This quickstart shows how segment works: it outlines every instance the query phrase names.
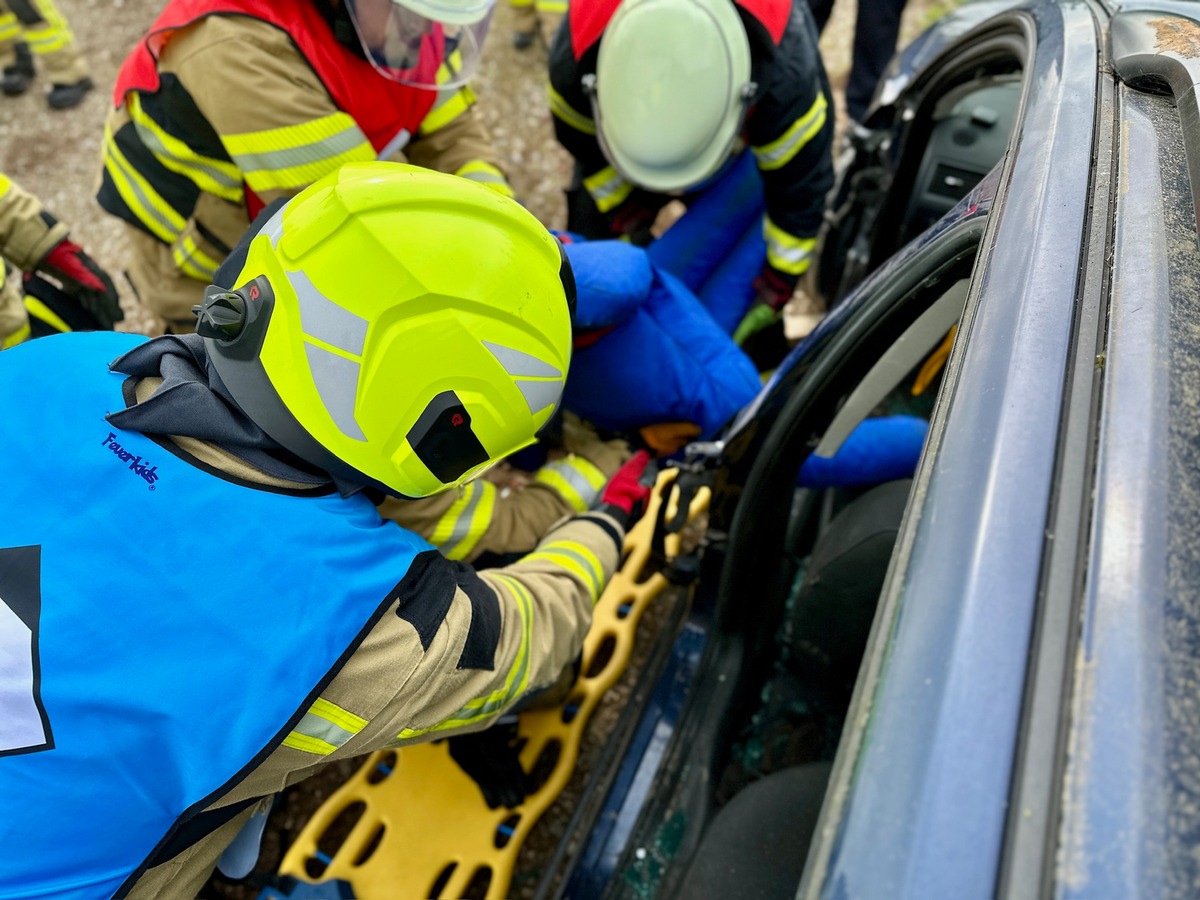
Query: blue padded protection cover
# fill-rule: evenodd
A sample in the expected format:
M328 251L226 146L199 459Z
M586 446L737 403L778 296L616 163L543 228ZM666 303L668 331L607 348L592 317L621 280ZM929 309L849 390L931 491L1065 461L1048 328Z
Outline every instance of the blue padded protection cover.
M654 277L652 266L645 250L617 240L586 241L572 236L572 242L564 245L575 280L577 293L574 326L578 332L605 327L628 320L644 303L650 291Z
M705 284L749 230L761 235L765 205L762 181L752 154L745 151L711 184L694 197L688 197L688 211L649 247L652 263L676 275L694 293L703 294ZM761 242L757 266L750 271L749 280L755 276L765 261L765 242Z
M911 477L915 471L928 430L928 422L921 417L898 415L864 420L851 432L832 458L823 458L810 454L801 467L797 483L803 488L847 487L876 484Z
M745 231L740 239L705 282L699 293L700 300L723 330L729 334L733 333L755 299L753 281L762 269L766 254L765 241L760 224L756 221Z
M755 367L679 280L651 266L646 251L614 240L568 244L566 248L577 281L577 329L620 322L594 344L575 349L564 395L564 407L606 430L627 431L659 422L690 421L700 426L703 438L712 436L734 413L755 396L761 386ZM645 271L651 276L635 308L630 309L631 286L640 283Z

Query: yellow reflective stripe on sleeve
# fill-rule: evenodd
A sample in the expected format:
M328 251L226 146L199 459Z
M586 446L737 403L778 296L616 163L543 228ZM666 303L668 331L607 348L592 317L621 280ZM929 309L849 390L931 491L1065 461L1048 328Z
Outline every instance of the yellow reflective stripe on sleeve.
M439 98L421 123L420 132L427 135L440 129L466 111L477 100L474 93L467 85L457 89L450 89L439 92Z
M564 14L568 11L569 5L568 0L538 0L537 5L537 9L540 13L559 14Z
M39 299L26 295L24 299L24 304L29 315L40 320L59 332L68 334L74 330L59 316Z
M318 698L297 724L295 729L283 740L284 746L319 755L328 755L343 746L367 725L368 721L322 698Z
M185 226L185 219L170 206L130 164L118 147L110 127L106 124L103 153L104 165L123 200L148 230L165 243L173 243Z
M191 235L187 235L179 244L172 249L172 256L177 267L189 277L199 280L212 280L220 263L198 247Z
M603 584L603 569L596 555L584 545L573 541L557 541L543 545L535 552L522 557L523 561L546 561L568 570L579 577L588 587L593 603L598 600Z
M603 213L607 213L621 204L631 193L633 185L620 176L611 165L584 179L583 183L596 204L599 211Z
M235 165L240 169L248 187L257 192L302 188L316 181L321 177L347 163L358 161L370 161L376 158L375 151L355 121L345 113L339 112L309 122L256 132L224 136L222 140Z
M534 480L554 488L576 512L582 512L591 507L599 496L607 481L602 472L587 459L576 455L546 464L535 473Z
M490 526L495 506L497 490L495 485L485 480L477 479L464 485L460 495L439 520L429 541L440 549L443 555L451 559L463 559L473 550Z
M785 231L774 224L769 217L764 217L764 236L767 247L767 263L779 271L794 275L803 274L809 267L811 255L816 243L816 237L799 238Z
M532 633L532 599L524 585L510 576L491 573L493 578L502 583L509 589L516 600L518 613L521 620L521 639L516 658L506 677L504 686L483 697L471 701L450 717L431 727L419 729L403 729L397 735L397 739L404 740L434 732L466 726L483 719L506 707L527 689L529 678L529 655Z
M578 112L556 91L551 83L547 82L547 90L551 113L570 127L576 130L589 135L596 135L596 129L594 120Z
M481 160L474 160L459 168L454 174L479 183L507 197L515 196L513 191L502 172L496 166Z
M15 16L10 13L0 15L0 41L7 41L17 39L20 35L20 26Z
M128 99L127 108L140 139L164 167L191 180L202 190L235 203L240 203L245 199L241 173L233 163L200 155L181 140L169 134L142 109L140 98L136 92L130 92Z
M0 173L0 197L4 196L12 186L12 181L6 176Z
M3 349L8 349L19 344L28 339L31 333L30 325L27 321L15 332L5 338L2 345Z
M785 165L824 127L827 117L827 102L824 94L820 92L808 111L793 123L781 137L765 145L752 148L759 168L763 170L771 170L780 168Z

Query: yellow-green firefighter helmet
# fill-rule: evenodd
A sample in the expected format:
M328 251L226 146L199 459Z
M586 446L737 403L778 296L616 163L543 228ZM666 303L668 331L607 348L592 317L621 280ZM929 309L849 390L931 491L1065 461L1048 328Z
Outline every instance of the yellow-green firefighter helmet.
M469 480L495 461L530 443L557 408L570 360L574 282L558 241L519 204L468 180L415 167L379 162L347 165L298 194L260 226L230 287L209 287L198 324L219 375L236 402L267 434L293 453L347 481L376 486L403 497L425 497Z

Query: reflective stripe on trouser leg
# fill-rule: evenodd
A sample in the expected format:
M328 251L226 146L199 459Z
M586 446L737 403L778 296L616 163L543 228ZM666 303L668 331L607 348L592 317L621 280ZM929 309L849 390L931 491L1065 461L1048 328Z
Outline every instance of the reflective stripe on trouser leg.
M87 66L74 41L73 34L67 21L50 0L33 0L34 7L40 13L42 21L25 29L24 37L32 50L40 59L47 78L54 84L75 84L88 75Z

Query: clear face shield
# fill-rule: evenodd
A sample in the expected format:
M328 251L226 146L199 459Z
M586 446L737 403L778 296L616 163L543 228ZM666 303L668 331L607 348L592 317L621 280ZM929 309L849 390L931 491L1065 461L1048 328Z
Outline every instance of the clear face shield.
M453 88L465 84L476 70L494 6L494 0L406 0L404 5L393 0L343 0L369 62L386 78L413 87L429 89Z

